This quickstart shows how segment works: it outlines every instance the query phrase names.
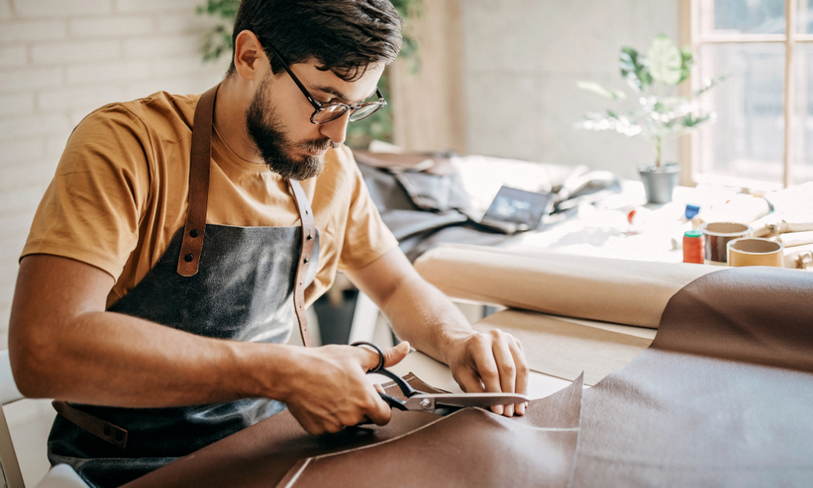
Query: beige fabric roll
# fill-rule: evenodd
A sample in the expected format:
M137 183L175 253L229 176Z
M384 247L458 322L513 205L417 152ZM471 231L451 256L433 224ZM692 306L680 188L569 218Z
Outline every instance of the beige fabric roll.
M787 248L805 245L813 244L813 231L808 231L804 232L794 232L781 234L776 237L776 241L782 243Z
M415 267L422 276L450 297L558 315L653 328L657 328L668 300L681 288L695 279L721 268L696 264L643 262L520 250L454 245L430 250L415 262Z
M799 257L813 252L813 244L809 245L803 245L784 249L784 268L804 268L803 263L801 263Z

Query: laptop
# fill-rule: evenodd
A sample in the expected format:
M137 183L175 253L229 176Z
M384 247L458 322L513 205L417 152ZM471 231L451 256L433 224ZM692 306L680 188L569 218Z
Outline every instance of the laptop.
M550 214L553 208L553 200L551 193L538 193L502 186L479 223L508 234L539 228L543 216Z

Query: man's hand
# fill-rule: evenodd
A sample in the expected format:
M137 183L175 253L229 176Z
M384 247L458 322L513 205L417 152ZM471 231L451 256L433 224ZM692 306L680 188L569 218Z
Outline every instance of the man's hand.
M527 394L528 381L528 367L521 344L516 338L498 329L494 329L486 333L476 333L453 342L448 356L449 364L453 377L465 392L498 392ZM493 412L509 417L515 414L525 415L526 402L515 405L499 406L491 407Z
M400 250L396 248L363 268L345 271L350 279L380 307L392 324L394 332L401 338L409 340L419 350L436 359L449 365L454 378L465 392L484 392L527 393L528 377L528 368L521 345L516 338L497 329L486 333L476 333L462 314L440 291L421 278ZM495 413L511 416L515 413L521 415L525 413L526 404L491 407Z
M378 425L386 425L391 417L391 409L380 397L377 391L366 375L367 371L376 367L379 362L379 355L367 348L331 345L317 348L295 348L296 359L291 363L292 371L286 372L285 389L280 399L286 403L290 411L306 431L312 434L332 433L337 432L346 426L353 426L368 419ZM385 366L392 366L405 358L409 351L409 343L403 342L396 347L385 349Z

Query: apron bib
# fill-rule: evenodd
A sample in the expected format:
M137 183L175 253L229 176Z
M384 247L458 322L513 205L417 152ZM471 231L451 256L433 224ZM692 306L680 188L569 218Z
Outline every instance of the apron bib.
M205 224L207 202L213 108L218 86L201 96L195 111L190 169L189 209L184 227L177 231L159 261L135 287L107 311L137 317L197 335L220 339L276 343L287 343L294 323L298 318L304 344L310 345L304 313L304 290L313 280L317 271L319 238L313 223L312 210L298 182L289 181L302 223L302 227L245 227ZM69 463L91 486L104 487L121 485L283 410L284 404L270 399L243 399L234 402L180 407L142 409L54 403L58 413L49 437L48 452L50 463Z

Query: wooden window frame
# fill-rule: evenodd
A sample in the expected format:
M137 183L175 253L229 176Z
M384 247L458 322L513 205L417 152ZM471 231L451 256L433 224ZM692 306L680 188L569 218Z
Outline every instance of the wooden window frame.
M787 188L792 182L793 156L792 145L795 128L794 113L796 81L794 77L794 56L795 46L800 43L813 43L813 34L797 33L797 19L799 0L785 0L786 34L701 34L699 22L700 18L699 6L702 0L680 0L680 40L682 45L691 45L693 52L699 53L701 45L736 43L781 43L785 45L785 72L783 105L784 127L783 170L782 186ZM679 160L682 170L681 184L688 186L695 186L696 162L700 161L700 147L696 133L679 139ZM694 73L688 83L681 87L681 93L685 96L690 96L693 90L700 86L701 80Z

